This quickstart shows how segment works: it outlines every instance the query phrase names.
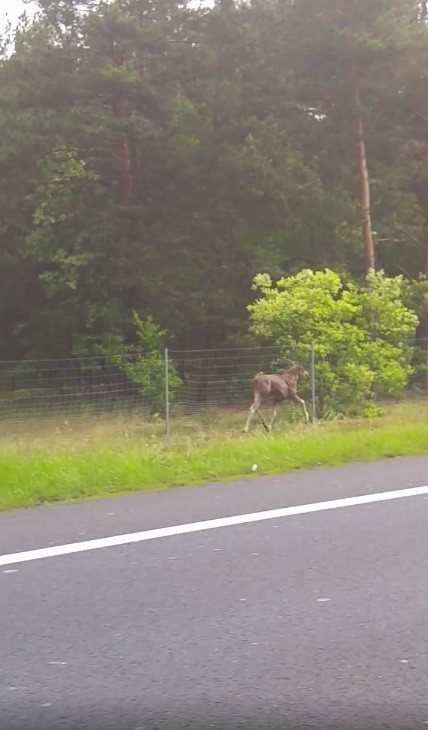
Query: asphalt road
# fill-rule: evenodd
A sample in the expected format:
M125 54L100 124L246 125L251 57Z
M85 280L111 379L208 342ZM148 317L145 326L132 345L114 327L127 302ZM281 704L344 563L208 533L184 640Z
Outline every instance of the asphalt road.
M240 727L245 728L424 728L428 726L428 496L419 496L224 528L13 565L0 570L0 730L151 729ZM0 515L0 554L219 517L428 484L428 458L399 460L172 491L76 505L52 507Z

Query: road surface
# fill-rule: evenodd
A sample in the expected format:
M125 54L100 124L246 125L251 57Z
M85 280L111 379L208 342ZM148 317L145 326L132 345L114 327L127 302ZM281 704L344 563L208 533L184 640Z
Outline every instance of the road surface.
M422 729L428 725L428 492L335 508L266 519L81 552L14 562L17 552L213 519L424 486L428 484L428 457L366 464L85 503L0 514L0 555L13 557L0 568L0 730L143 729L224 728L397 728Z

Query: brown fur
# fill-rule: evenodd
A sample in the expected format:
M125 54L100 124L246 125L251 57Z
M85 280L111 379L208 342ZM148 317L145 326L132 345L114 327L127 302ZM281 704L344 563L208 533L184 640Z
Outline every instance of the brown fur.
M298 395L297 390L299 380L308 376L308 374L302 366L296 363L287 369L283 369L271 374L261 374L256 376L252 381L254 396L253 402L250 407L246 423L244 427L244 433L248 432L249 425L255 413L257 413L262 422L265 429L270 432L275 418L278 404L287 400L298 403L302 406L304 412L306 423L308 423L309 418L304 400ZM268 426L259 411L260 405L268 398L272 398L274 406L271 422Z

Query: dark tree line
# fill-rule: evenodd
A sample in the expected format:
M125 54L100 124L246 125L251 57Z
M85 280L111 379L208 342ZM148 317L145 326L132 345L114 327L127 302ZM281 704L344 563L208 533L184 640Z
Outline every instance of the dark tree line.
M38 0L37 18L5 33L1 46L0 79L0 359L55 357L117 351L134 337L132 312L155 317L175 347L210 347L248 343L247 312L253 276L262 270L276 277L327 267L357 278L375 266L417 282L428 273L428 33L426 4L413 0L220 0L212 8L194 9L176 0ZM416 282L412 301L426 329L424 285Z

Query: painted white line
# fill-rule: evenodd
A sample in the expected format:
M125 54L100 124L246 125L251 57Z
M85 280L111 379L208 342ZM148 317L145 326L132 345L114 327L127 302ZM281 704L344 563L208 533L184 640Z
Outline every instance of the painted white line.
M104 548L111 547L203 531L264 521L269 520L368 504L428 494L428 486L424 486L339 499L276 509L254 513L238 515L185 524L153 529L144 531L73 543L8 554L0 556L0 566L8 565Z

